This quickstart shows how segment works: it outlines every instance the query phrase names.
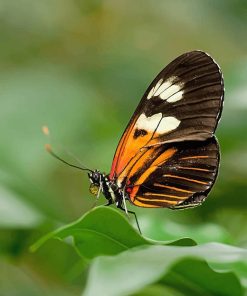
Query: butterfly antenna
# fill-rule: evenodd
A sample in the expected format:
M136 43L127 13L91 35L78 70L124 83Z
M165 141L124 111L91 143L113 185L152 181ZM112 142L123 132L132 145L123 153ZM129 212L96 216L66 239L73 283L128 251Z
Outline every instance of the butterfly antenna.
M80 166L78 166L74 164L72 164L66 161L57 155L52 149L51 145L49 144L45 144L45 148L48 153L50 154L55 158L67 165L74 168L80 169L80 170L93 172L92 170L82 165ZM50 133L48 128L47 126L43 126L42 129L43 133L47 136L50 137ZM67 152L67 154L70 154L72 156L71 154ZM77 157L76 160L78 161Z
M91 171L87 166L83 165L79 158L77 157L72 153L65 148L63 147L64 152L72 158L82 167L89 170L90 171Z

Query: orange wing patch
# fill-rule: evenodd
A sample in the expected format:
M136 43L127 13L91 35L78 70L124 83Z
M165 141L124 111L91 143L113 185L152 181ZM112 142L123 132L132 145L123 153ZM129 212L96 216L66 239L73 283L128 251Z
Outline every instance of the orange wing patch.
M121 184L121 177L119 180L119 175L122 175L125 168L130 166L129 162L133 163L146 148L157 145L157 144L161 144L159 138L160 136L170 132L178 127L181 122L175 118L171 116L163 117L162 113L157 113L151 116L146 116L143 112L139 117L135 118L125 132L119 144L118 148L116 152L112 166L110 175L110 179L114 179L114 177L118 177L118 183Z
M145 146L145 145L151 138L153 134L154 133L149 133L143 134L138 137L135 137L135 135L136 129L134 128L136 119L128 128L126 132L124 134L119 144L116 152L114 158L109 178L112 179L115 177L115 174L119 175L118 174L123 171L128 164L130 160L134 158L140 149Z
M167 207L171 208L182 207L186 207L190 204L198 204L203 201L208 191L212 187L217 175L218 166L219 160L218 145L216 140L213 138L203 142L178 143L171 147L157 146L149 147L149 154L143 154L140 163L137 159L135 164L125 177L126 183L126 190L130 200L134 205L142 207Z
M147 178L156 170L158 166L164 165L164 164L167 160L173 156L176 151L176 149L172 148L170 149L169 149L163 153L153 161L149 168L141 175L133 185L133 188L130 194L129 195L131 200L134 201L137 192L138 192L140 185L144 183ZM133 167L128 176L128 178L131 178L132 175L136 173L135 167ZM154 152L155 148L151 148L150 151L151 152L150 155L154 154L153 155L153 157L155 157ZM142 165L141 163L140 167L144 167L143 163Z
M189 178L178 176L177 175L165 174L164 177L179 179L186 181L187 181L200 184L207 185L207 182L205 182Z

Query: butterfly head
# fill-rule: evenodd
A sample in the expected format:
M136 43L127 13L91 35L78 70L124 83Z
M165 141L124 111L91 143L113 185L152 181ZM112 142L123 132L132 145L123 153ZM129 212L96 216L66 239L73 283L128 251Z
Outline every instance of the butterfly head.
M89 179L91 183L90 187L89 188L90 193L94 194L92 195L97 195L102 182L102 178L103 176L101 172L97 170L96 170L94 171L93 171L89 173L88 174Z

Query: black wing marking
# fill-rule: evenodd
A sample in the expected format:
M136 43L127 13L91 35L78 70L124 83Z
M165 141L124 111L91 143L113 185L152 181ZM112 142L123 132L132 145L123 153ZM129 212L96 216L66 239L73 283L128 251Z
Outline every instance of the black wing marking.
M148 88L143 97L134 115L135 119L140 114L144 113L148 117L161 112L163 117L173 117L181 122L179 127L168 133L158 135L159 141L163 143L188 140L204 140L212 137L221 114L224 94L224 84L222 74L220 69L216 62L207 54L201 51L193 51L184 54L178 57L160 72ZM159 86L158 90L152 94L157 86ZM163 93L160 93L159 88L161 91L163 86Z
M138 206L145 207L167 207L172 209L189 207L199 205L204 201L211 189L216 179L219 165L219 147L216 139L213 137L205 141L191 141L173 144L165 145L155 148L158 152L154 160L149 160L149 163L145 165L130 178L130 184L127 188L131 202ZM156 161L155 168L140 185L137 180L141 180L140 176L144 175L149 169L153 167L156 159L172 149L176 152L159 166Z

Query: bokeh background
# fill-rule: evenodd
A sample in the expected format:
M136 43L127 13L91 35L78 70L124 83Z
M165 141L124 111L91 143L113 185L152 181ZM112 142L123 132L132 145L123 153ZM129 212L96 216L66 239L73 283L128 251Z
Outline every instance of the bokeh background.
M47 140L41 133L41 128L44 124L49 126L53 137L53 147L59 155L69 161L73 160L70 154L66 153L66 149L77 156L87 166L108 172L117 143L131 115L148 85L159 71L169 62L182 53L195 49L200 49L211 54L220 65L224 74L226 91L223 115L217 133L221 145L222 157L219 178L207 201L199 208L183 211L136 209L144 235L151 238L165 240L189 236L198 242L217 241L247 247L247 59L247 1L228 0L190 1L174 0L170 1L58 0L0 0L0 9L0 203L0 295L80 295L87 277L87 269L70 246L53 239L33 255L27 248L39 237L58 226L75 220L92 207L94 199L88 192L88 182L86 174L65 166L49 156L43 148Z

